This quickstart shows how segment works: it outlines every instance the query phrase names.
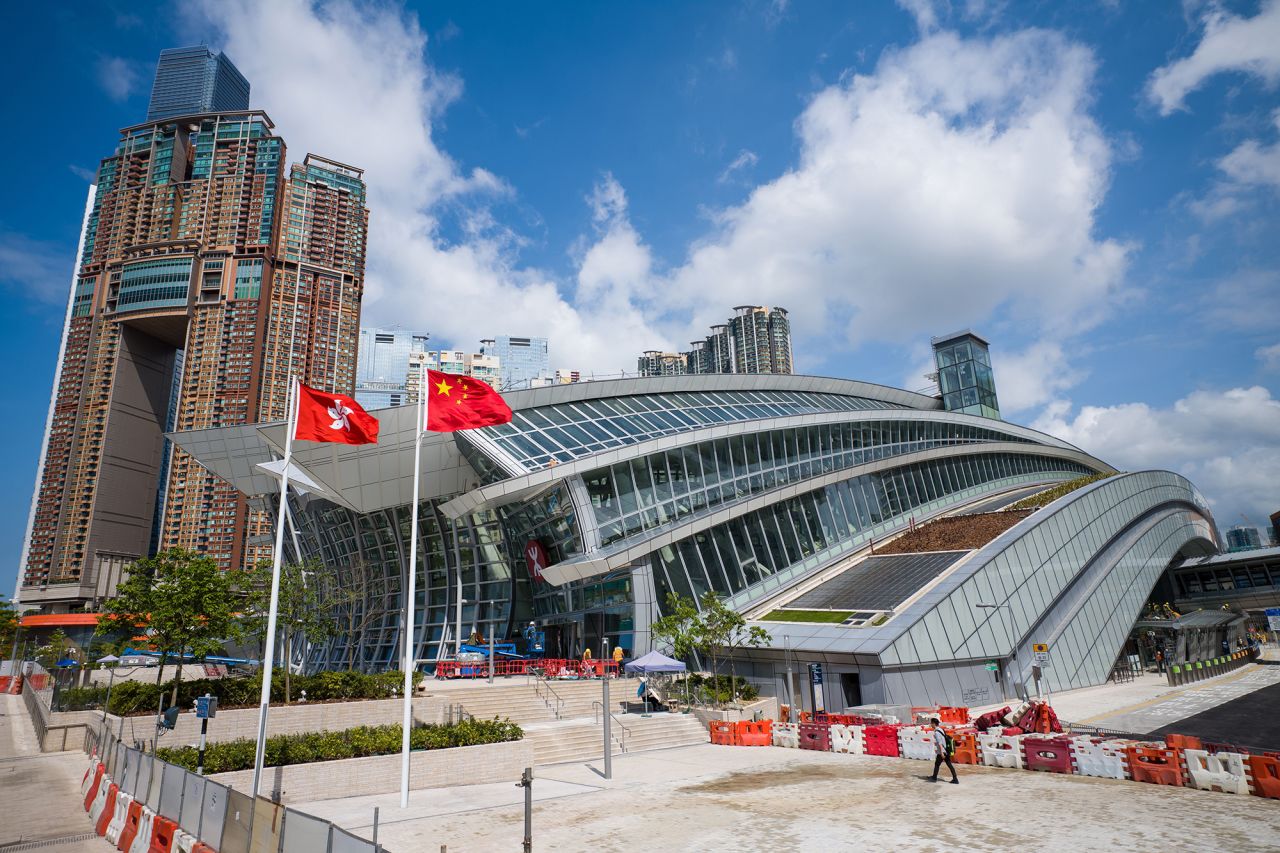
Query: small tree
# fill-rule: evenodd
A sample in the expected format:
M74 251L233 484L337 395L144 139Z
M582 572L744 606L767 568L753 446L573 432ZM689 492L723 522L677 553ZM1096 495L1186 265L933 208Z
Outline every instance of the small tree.
M235 603L233 573L222 571L213 559L177 547L135 562L130 568L128 577L117 589L117 595L105 602L99 622L99 631L123 630L129 635L144 626L152 643L161 653L157 684L162 684L164 667L169 655L176 654L179 662L177 677L174 682L171 703L176 703L184 655L188 652L198 658L219 651L225 640L240 637L240 626L232 616Z
M16 610L10 601L0 594L0 656L8 657L17 635L19 624L19 618Z
M689 660L695 652L701 650L701 636L699 612L695 601L690 598L685 598L674 592L667 594L667 615L661 617L653 622L650 629L654 639L667 644L672 647L674 657L683 660Z
M731 664L732 697L735 702L737 698L736 659L733 653L742 648L758 648L771 642L771 635L764 629L758 626L747 626L745 618L741 614L729 607L712 591L707 591L701 601L700 627L703 642L713 660L713 676L716 672L715 663L718 652L722 651L729 656Z
M368 605L373 577L368 565L362 558L358 560L345 570L347 578L345 583L341 582L336 572L329 572L322 576L321 595L325 609L332 615L335 623L335 635L343 636L346 652L346 667L349 672L355 669L355 655L369 627L383 615L382 611Z
M281 568L277 605L277 626L282 633L285 683L285 702L291 702L291 663L296 641L300 634L308 642L321 642L334 635L338 627L331 607L322 602L321 589L334 586L333 572L318 561L313 560L302 564L286 563ZM258 633L265 634L269 614L272 567L264 564L257 568L250 588L251 612L249 622ZM266 642L273 642L275 638L266 637Z

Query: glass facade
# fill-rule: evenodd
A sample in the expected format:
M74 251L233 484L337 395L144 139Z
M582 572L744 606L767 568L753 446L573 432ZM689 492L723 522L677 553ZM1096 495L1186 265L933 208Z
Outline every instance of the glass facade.
M187 304L192 272L193 257L178 257L132 263L124 265L121 283L115 301L115 310L121 312L158 308L181 307Z
M1090 472L1083 465L1049 457L1001 453L966 456L922 462L887 471L862 475L778 502L657 550L653 566L659 602L664 602L668 592L697 597L711 588L737 607L808 572L902 524L914 512L926 512L1003 485L1074 477Z
M379 408L403 404L408 400L407 387L411 354L425 352L429 335L425 332L367 327L361 327L359 336L355 399L365 408Z
M601 533L602 547L623 539L699 513L704 510L788 484L883 459L938 447L1006 441L1029 443L1028 439L970 425L928 421L870 421L854 423L839 423L747 434L698 443L584 473L584 479Z
M1000 415L987 341L969 332L934 339L933 344L939 387L946 410L998 419Z
M816 413L862 411L878 409L904 409L908 407L865 398L833 394L766 390L758 391L692 392L614 397L517 410L511 423L474 431L490 439L525 470L529 472L654 438L725 423Z
M246 110L249 106L250 84L223 53L214 53L205 46L190 47L162 50L158 63L147 115L148 122L174 117L204 113Z
M497 356L500 375L497 383L492 383L497 390L508 391L533 387L535 382L550 379L548 340L541 337L514 337L508 335L482 341L481 354Z

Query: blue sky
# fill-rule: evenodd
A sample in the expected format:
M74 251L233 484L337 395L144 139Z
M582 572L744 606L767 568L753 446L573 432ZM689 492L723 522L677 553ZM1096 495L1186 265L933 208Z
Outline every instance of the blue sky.
M0 296L9 434L2 457L10 487L0 499L0 591L13 588L86 189L119 128L142 120L158 50L203 41L224 50L253 83L252 105L270 112L296 161L309 150L366 168L372 221L365 321L427 329L440 344L467 346L493 333L549 335L554 366L606 373L631 368L640 349L682 347L739 303L781 304L792 312L799 369L923 389L928 337L970 325L992 339L1001 404L1009 418L1061 435L1122 468L1173 467L1200 484L1224 527L1280 508L1280 2L892 2L416 3L213 0L183 5L136 2L6 4L5 113L19 130L3 137L9 169L0 191Z

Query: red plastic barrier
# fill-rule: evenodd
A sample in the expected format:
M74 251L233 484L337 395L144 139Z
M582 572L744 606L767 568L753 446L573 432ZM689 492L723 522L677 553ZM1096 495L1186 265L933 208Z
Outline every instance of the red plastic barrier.
M737 724L733 722L713 720L709 722L710 739L712 744L723 745L738 745Z
M1065 738L1045 738L1029 737L1023 739L1021 743L1024 760L1024 768L1028 770L1068 774L1074 774L1074 768L1070 741Z
M96 770L94 778L90 786L84 801L84 808L88 812L97 794L98 789L105 771L105 766L100 763L96 765Z
M13 676L0 676L0 693L8 693L13 679Z
M835 725L866 725L866 718L856 715L834 714L827 714L823 713L816 716L816 722L825 723ZM809 721L806 717L805 721Z
M869 755L876 755L894 757L900 757L898 730L901 726L896 724L884 724L864 727L865 752Z
M738 744L742 746L772 746L772 723L769 719L761 721L739 721L736 726L736 735Z
M119 788L117 784L111 782L103 809L95 825L95 832L100 836L105 835L106 830L114 816L114 812L116 800Z
M178 828L176 822L158 815L154 818L151 838L148 853L168 853L172 850L175 836Z
M1181 787L1185 785L1185 775L1181 765L1179 752L1173 749L1145 746L1131 746L1126 748L1130 774L1134 781Z
M974 721L975 728L979 731L986 731L995 726L999 726L1004 717L1011 712L1011 708L1007 706L1004 708L981 715Z
M197 842L192 849L192 853L217 853L217 851L212 847L202 842Z
M1264 756L1249 756L1245 759L1249 769L1252 781L1252 791L1254 795L1265 798L1280 799L1280 759L1265 754Z
M1200 750L1204 748L1200 739L1196 737L1176 734L1169 734L1165 736L1165 745L1171 748L1182 749L1193 749Z
M118 851L128 851L138 832L141 820L143 805L135 799L129 806L124 827L121 832L117 845Z
M824 723L816 722L799 724L799 745L801 749L830 752L830 726Z

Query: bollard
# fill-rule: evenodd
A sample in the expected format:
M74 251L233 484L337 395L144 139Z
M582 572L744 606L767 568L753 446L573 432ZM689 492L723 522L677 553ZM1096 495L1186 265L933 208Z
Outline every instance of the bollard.
M533 767L525 767L520 781L515 786L525 788L524 825L524 834L522 850L526 853L532 853L531 827L532 823L532 797Z

